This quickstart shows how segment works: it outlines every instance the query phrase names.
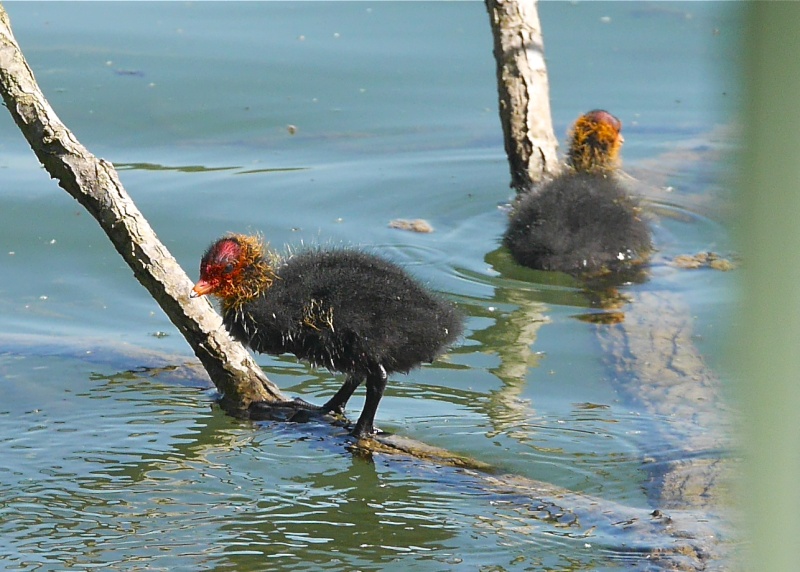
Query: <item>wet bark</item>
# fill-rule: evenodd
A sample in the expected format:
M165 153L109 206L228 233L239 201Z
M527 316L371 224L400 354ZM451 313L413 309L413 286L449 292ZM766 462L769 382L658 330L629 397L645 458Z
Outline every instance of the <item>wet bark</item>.
M523 192L533 184L545 178L554 176L560 169L557 153L558 143L553 131L549 97L549 87L541 28L539 20L536 0L485 0L494 40L494 53L497 69L499 111L511 176L511 186L518 193Z
M276 386L269 381L245 349L231 340L225 332L220 318L208 301L188 298L193 283L158 238L123 187L112 164L91 154L75 137L59 119L43 95L11 31L9 20L4 8L0 5L0 88L6 106L37 157L48 173L96 219L138 280L148 291L187 340L222 395L222 406L238 415L246 415L253 402L272 402L285 399Z

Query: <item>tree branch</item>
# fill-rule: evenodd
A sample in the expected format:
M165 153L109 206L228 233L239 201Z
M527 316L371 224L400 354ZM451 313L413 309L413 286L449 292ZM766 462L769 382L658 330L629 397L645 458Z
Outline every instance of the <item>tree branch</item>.
M499 110L511 175L511 187L520 193L544 178L554 176L560 169L557 153L558 143L553 131L549 98L549 87L541 29L536 0L485 0L494 39L494 52L497 69Z
M223 397L222 404L228 411L241 416L246 415L252 403L281 401L286 399L275 385L270 382L246 350L225 333L220 318L208 301L187 298L193 283L158 238L123 187L112 164L96 157L83 147L57 116L43 95L11 31L9 18L4 8L0 5L0 90L6 106L37 157L50 175L96 219L141 284L146 288L189 343Z

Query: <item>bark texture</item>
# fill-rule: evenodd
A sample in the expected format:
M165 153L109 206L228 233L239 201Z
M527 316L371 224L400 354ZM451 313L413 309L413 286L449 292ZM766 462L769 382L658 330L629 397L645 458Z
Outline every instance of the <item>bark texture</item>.
M123 187L112 164L96 157L83 147L57 116L43 95L11 31L9 20L4 8L0 5L0 88L6 106L37 157L49 174L97 220L140 283L146 288L187 340L223 396L221 405L237 415L246 415L252 403L285 400L278 388L268 380L249 354L241 345L232 341L224 330L220 318L207 300L192 300L188 296L193 283L158 238Z
M556 174L560 169L557 153L558 143L553 131L549 97L549 87L541 29L536 0L485 0L494 40L494 53L497 69L499 111L511 176L511 186L518 193L523 192L533 184Z

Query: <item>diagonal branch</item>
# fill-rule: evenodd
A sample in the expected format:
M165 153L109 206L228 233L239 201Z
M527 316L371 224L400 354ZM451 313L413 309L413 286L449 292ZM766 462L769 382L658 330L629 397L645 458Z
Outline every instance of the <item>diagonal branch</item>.
M37 157L49 174L96 219L141 284L146 288L189 343L223 397L222 404L228 411L238 415L246 415L252 403L285 400L276 386L270 382L245 349L230 339L223 329L221 320L208 301L188 299L192 282L158 238L123 187L112 164L96 157L83 147L57 116L43 95L11 31L9 19L4 7L0 6L0 90L6 106Z

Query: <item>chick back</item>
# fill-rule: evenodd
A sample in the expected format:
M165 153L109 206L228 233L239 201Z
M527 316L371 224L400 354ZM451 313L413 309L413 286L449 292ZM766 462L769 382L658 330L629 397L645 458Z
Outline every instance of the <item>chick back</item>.
M574 274L618 269L643 262L652 248L649 228L641 216L637 201L631 197L613 175L600 173L570 172L530 191L521 198L511 215L508 228L504 236L504 242L518 263L535 269L560 271Z
M237 310L230 310L224 314L224 323L232 335L258 352L274 354L291 353L312 364L333 370L357 374L375 373L380 365L388 372L406 372L424 362L431 362L462 334L463 318L453 305L425 288L398 266L372 254L353 249L310 249L292 255L275 268L276 278L269 289Z

